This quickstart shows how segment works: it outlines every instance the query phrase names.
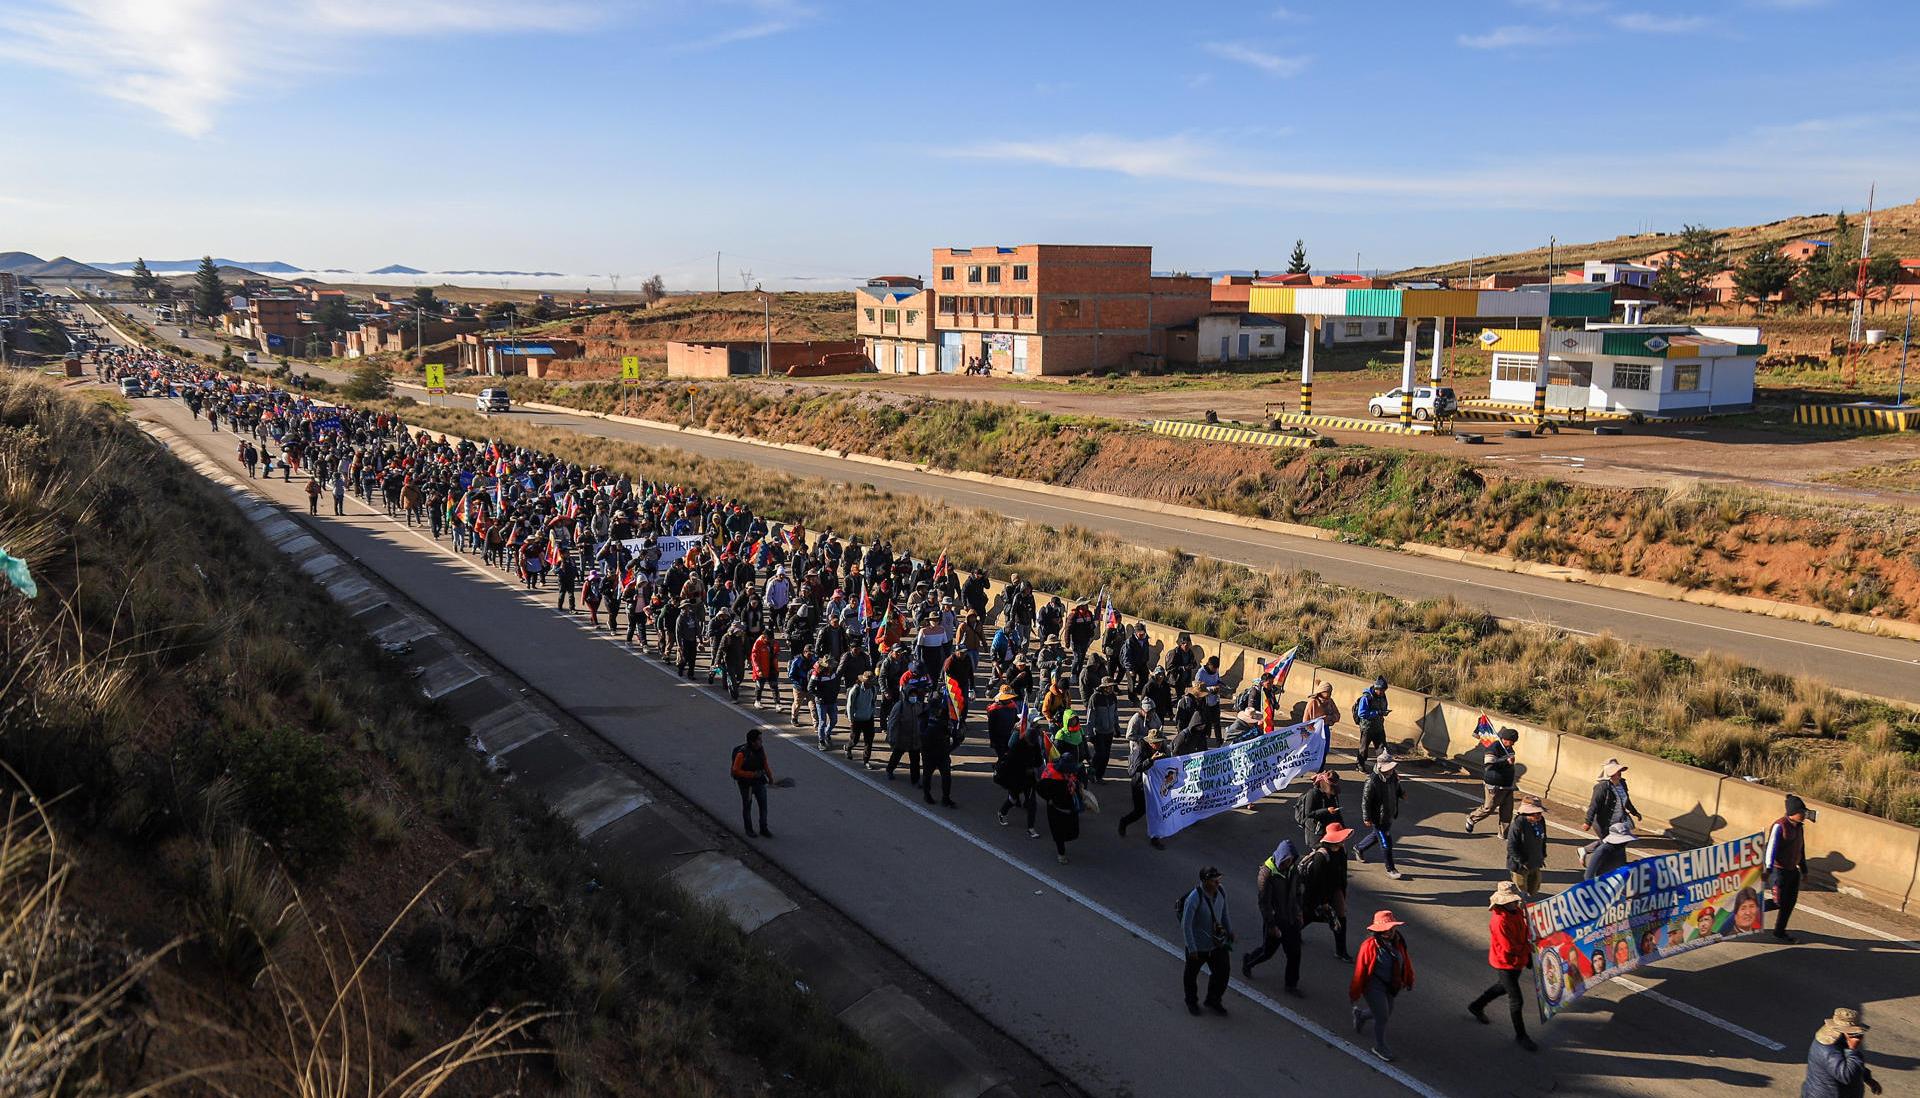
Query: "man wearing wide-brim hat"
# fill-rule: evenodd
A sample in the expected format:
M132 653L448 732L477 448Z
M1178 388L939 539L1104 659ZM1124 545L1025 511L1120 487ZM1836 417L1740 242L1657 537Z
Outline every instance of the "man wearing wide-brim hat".
M1858 1009L1842 1007L1836 1009L1817 1031L1809 1051L1806 1075L1800 1092L1803 1098L1856 1098L1866 1092L1882 1094L1882 1087L1873 1077L1864 1060L1864 1035L1870 1027L1864 1024Z
M1512 881L1500 881L1489 898L1489 963L1497 977L1497 981L1469 1003L1467 1010L1481 1024L1491 1024L1484 1009L1502 994L1506 996L1516 1043L1528 1051L1537 1051L1537 1046L1527 1033L1524 1018L1524 1003L1521 987L1521 972L1532 967L1531 941L1524 912L1525 897Z

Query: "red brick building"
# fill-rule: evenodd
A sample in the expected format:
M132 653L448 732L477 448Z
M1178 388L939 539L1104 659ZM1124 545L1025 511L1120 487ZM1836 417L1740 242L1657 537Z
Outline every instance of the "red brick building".
M957 372L984 366L996 374L1057 375L1127 367L1142 359L1165 355L1167 328L1190 323L1211 309L1210 282L1205 277L1155 276L1151 269L1150 246L1021 245L1016 247L934 248L930 289L935 301L934 324L938 371Z

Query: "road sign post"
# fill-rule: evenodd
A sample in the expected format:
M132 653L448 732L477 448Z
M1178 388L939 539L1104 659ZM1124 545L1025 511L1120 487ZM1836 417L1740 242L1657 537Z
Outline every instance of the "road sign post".
M429 363L424 366L426 388L429 393L437 395L446 393L446 368L444 364L436 363Z
M638 355L629 355L621 357L621 379L623 384L632 385L637 384L640 379L640 360Z

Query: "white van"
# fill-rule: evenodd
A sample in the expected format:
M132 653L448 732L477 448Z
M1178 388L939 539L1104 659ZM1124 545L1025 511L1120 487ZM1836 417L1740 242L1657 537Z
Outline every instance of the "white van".
M483 414L494 413L508 413L511 408L509 393L505 388L488 388L480 391L476 397L476 411Z

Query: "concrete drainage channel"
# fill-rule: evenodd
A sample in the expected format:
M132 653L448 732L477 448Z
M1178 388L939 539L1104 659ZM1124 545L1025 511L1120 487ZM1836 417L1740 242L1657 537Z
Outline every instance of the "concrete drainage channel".
M493 770L535 793L576 827L582 841L602 864L617 864L626 872L655 873L720 910L752 940L802 973L812 993L923 1092L945 1098L1013 1098L1020 1095L1066 1096L1078 1093L1025 1049L936 986L892 951L769 864L750 866L723 848L736 845L726 831L637 766L557 711L550 711L536 692L483 659L399 594L329 548L281 506L268 500L162 425L140 425L199 473L223 488L266 538L349 612L378 643L409 646L422 693L469 729L475 749L485 753Z

